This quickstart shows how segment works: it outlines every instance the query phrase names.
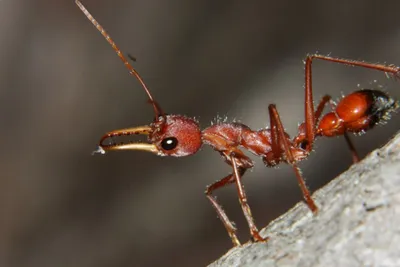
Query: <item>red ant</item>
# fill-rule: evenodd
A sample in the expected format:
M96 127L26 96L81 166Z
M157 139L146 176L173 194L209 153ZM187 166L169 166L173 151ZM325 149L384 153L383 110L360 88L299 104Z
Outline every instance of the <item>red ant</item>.
M241 245L236 235L236 228L211 193L227 184L236 183L240 203L248 224L253 241L264 241L268 239L261 237L254 221L241 180L246 171L254 166L253 161L242 152L243 148L260 157L269 168L283 162L292 165L305 200L312 212L316 213L318 209L312 198L299 169L296 163L306 158L312 150L313 144L317 136L325 136L330 137L344 135L353 157L353 161L357 162L359 158L347 132L363 133L379 123L389 120L391 114L400 104L385 93L378 90L363 89L352 93L342 98L336 106L329 95L324 96L314 111L311 67L313 59L329 61L351 66L356 66L378 70L399 78L400 68L393 65L374 64L358 61L330 57L317 54L307 55L305 62L305 122L298 127L298 134L292 141L285 131L277 110L276 106L272 104L268 107L270 118L270 129L252 130L246 125L239 123L219 123L211 126L201 131L196 120L180 115L166 115L153 98L141 77L126 59L114 42L101 26L80 2L76 0L77 5L111 45L132 75L138 79L147 94L155 112L155 120L149 125L112 131L103 136L95 153L104 153L110 150L140 150L152 152L160 156L169 156L180 157L192 155L198 151L203 144L209 145L221 154L227 164L232 166L233 172L220 180L208 186L205 191L206 196L212 204L225 227L235 246ZM137 134L148 135L148 143L136 143L104 144L104 140L117 136L128 136ZM329 102L333 111L322 116L323 110Z

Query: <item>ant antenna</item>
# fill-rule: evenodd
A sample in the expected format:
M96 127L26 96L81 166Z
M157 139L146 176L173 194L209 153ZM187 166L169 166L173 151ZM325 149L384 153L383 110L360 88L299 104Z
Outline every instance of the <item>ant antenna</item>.
M153 106L154 111L156 115L156 120L160 115L164 115L164 114L161 109L157 103L153 98L149 90L141 77L138 73L127 60L124 56L121 51L105 30L94 18L79 0L76 0L75 3L98 30L112 47L123 62L125 66L129 71L130 74L137 78L137 79L140 83L147 94L149 98L149 101ZM133 57L129 55L127 56L134 61L136 61L134 57Z

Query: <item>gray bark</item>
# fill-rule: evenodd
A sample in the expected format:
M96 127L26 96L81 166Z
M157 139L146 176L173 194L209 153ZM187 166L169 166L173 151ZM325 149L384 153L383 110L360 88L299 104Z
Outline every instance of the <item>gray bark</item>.
M320 208L319 213L313 216L304 203L300 203L285 214L273 221L261 231L262 235L271 237L267 243L248 243L240 247L234 248L210 266L292 266L400 266L400 133L384 147L374 151L359 163L354 165L347 171L316 192L313 196Z

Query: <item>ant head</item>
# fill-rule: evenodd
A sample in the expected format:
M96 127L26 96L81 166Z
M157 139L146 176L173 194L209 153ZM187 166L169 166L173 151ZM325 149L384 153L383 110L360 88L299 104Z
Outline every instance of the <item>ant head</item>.
M149 125L112 131L103 136L100 142L98 149L94 153L104 153L109 150L139 150L151 152L161 156L172 156L179 157L191 155L197 152L200 148L202 144L201 132L198 123L193 119L179 115L160 115L154 122ZM144 143L140 142L136 143L120 143L104 144L104 140L117 136L125 136L136 135L141 134L148 135L148 139L149 143Z
M142 78L127 60L115 43L100 24L94 18L79 0L75 0L77 5L85 15L99 31L114 50L127 68L130 74L136 78L142 86L149 99L150 104L152 104L155 114L155 121L149 125L138 127L112 131L103 136L97 150L93 153L100 153L104 154L106 150L142 150L152 152L162 156L173 156L177 157L190 155L196 153L202 145L201 132L198 124L195 120L179 115L165 115L159 105L153 98ZM149 143L139 143L103 144L106 139L123 135L135 135L142 134L148 135ZM132 56L128 55L130 59L136 60Z
M197 152L202 145L201 132L197 121L193 119L180 115L166 115L158 117L158 120L151 124L152 131L149 135L148 139L157 149L159 155L164 156L173 156L178 157L191 155Z

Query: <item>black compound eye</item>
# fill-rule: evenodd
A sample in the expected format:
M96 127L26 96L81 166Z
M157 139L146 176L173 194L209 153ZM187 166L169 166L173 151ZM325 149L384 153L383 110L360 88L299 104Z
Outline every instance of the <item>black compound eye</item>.
M165 150L171 150L175 148L178 144L178 142L177 138L173 137L169 137L164 139L163 139L161 143L162 148Z

